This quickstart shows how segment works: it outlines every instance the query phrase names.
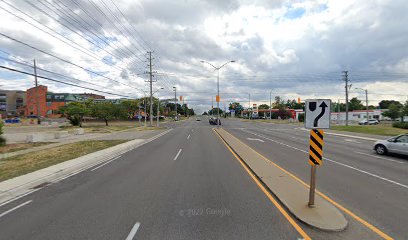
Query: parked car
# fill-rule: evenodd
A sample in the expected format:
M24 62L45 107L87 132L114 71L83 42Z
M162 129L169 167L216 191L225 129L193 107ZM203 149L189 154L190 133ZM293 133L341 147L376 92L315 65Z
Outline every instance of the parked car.
M375 119L369 119L367 123L367 120L363 120L359 122L359 125L375 125L379 124L379 121Z
M380 140L376 142L375 142L373 150L374 149L375 150L377 154L382 155L389 153L395 153L399 154L408 155L408 134L403 134L391 138L386 140Z
M201 121L201 118L200 117L196 117L196 121Z

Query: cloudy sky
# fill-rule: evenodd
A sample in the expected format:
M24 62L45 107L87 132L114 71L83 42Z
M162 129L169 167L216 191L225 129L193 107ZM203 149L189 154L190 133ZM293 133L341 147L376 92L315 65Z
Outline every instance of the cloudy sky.
M160 98L174 97L173 86L177 87L178 95L183 95L188 104L201 112L210 108L212 96L216 95L216 72L210 65L199 62L203 60L218 66L232 60L237 62L228 64L220 70L221 107L232 101L238 101L247 106L250 93L252 102L269 103L270 90L273 97L278 95L285 99L330 98L334 101L344 101L344 82L342 78L342 71L348 70L351 83L351 95L364 99L363 92L354 88L368 89L370 104L375 104L384 99L408 100L408 86L408 4L403 0L374 0L370 1L332 0L300 1L266 0L180 0L176 1L162 0L1 0L0 5L0 65L26 72L33 72L32 63L35 58L39 68L38 74L56 80L114 94L105 96L112 98L142 96L144 91L148 91L147 76L147 51L153 51L154 89L165 87L159 93ZM0 84L2 89L26 89L33 86L33 77L0 69ZM40 83L49 86L49 90L55 92L96 92L91 90L40 79Z

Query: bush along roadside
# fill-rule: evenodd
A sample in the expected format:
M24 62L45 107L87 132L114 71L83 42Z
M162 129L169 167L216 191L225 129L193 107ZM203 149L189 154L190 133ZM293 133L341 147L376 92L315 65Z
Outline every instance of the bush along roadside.
M392 126L396 128L408 129L408 122L394 122Z
M5 146L6 144L6 139L2 136L3 132L3 129L4 123L1 119L0 121L0 146Z

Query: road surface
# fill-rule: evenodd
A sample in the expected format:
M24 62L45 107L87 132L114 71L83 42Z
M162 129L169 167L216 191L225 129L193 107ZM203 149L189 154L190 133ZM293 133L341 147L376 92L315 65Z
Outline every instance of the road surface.
M217 136L205 118L201 122L189 120L173 124L173 130L159 138L109 161L39 190L0 207L0 239L197 239L301 239L309 237L315 239L382 239L378 233L348 215L349 225L345 231L336 233L318 231L299 222L284 209L279 210L280 205L272 202ZM371 143L365 141L332 136L326 136L325 155L328 159L318 170L318 188L323 192L364 220L397 239L407 239L408 235L405 226L408 221L408 187L408 160L392 157L377 158L371 151ZM307 150L307 132L292 125L263 124L224 120L222 127L261 153L307 182L309 174L306 155L302 150Z

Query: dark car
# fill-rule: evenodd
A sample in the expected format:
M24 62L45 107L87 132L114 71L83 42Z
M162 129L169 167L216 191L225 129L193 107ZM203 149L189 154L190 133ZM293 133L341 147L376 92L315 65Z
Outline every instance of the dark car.
M220 119L219 119L215 117L210 117L209 119L209 123L212 125L217 125L217 121L218 121L218 125L221 125L221 123Z

